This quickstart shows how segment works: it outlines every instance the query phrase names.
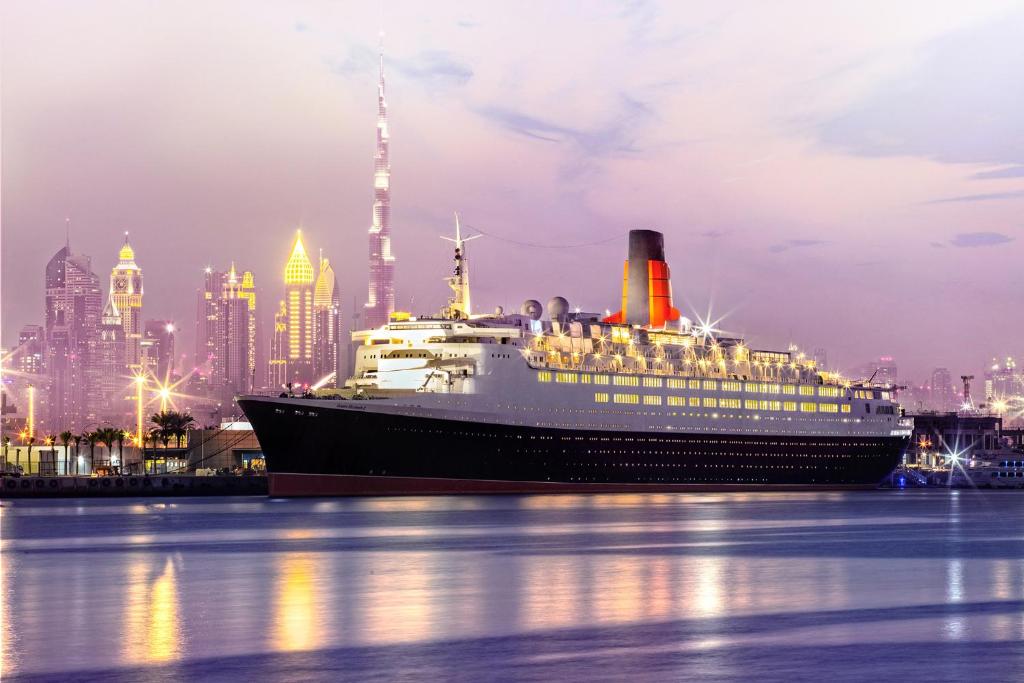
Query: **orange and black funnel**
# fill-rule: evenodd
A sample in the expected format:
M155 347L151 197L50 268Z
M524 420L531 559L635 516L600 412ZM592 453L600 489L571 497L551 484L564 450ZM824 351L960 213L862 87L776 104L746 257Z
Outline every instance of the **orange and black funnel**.
M629 234L629 247L628 258L624 265L622 297L622 310L604 319L604 322L634 324L657 328L680 318L680 312L672 306L672 296L669 267L665 260L663 235L659 232L648 230L631 230Z

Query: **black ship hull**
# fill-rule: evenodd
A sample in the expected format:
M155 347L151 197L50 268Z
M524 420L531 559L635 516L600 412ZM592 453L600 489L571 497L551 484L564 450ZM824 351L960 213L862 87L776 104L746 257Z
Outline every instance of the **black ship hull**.
M557 493L713 490L782 490L874 488L899 462L908 438L859 436L839 437L753 435L634 433L501 425L383 414L366 410L314 407L248 397L238 400L254 428L266 458L270 496L291 496L441 494L460 493Z

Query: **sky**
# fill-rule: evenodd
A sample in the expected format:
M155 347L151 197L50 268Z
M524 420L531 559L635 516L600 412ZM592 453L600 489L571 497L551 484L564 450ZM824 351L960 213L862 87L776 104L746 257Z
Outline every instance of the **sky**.
M2 263L2 343L11 346L22 324L43 322L43 266L64 243L67 218L73 251L88 254L105 287L126 230L145 278L144 318L172 318L181 328L179 351L191 352L196 290L204 267L253 269L266 317L283 291L283 270L296 228L302 226L308 252L329 257L338 275L346 317L366 300L367 232L371 215L378 35L383 30L391 133L392 225L398 307L418 313L436 311L446 299L452 212L486 235L469 246L476 309L517 309L522 299L561 296L588 311L616 309L629 228L664 231L676 305L691 317L727 315L720 326L762 348L826 348L831 366L849 370L881 355L894 355L903 379L922 381L936 365L974 373L996 356L1024 355L1022 240L1024 201L1024 8L1020 2L484 2L68 2L3 0L0 4L0 215Z

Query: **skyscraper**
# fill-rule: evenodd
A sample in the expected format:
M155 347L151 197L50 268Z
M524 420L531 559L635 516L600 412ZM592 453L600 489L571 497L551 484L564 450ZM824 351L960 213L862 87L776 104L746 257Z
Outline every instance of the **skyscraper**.
M175 327L172 321L160 319L145 320L142 342L142 360L146 371L153 374L162 382L170 379L174 372L173 362L174 352Z
M88 387L94 386L99 373L95 365L99 336L102 296L98 278L92 271L88 256L72 255L69 245L65 245L48 262L45 272L46 292L45 296L47 361L47 373L49 377L49 394L48 399L49 417L47 428L52 431L67 429L79 429L89 422L94 408Z
M222 402L230 402L235 395L251 391L254 387L256 329L255 288L253 272L249 271L239 274L233 262L228 272L220 272L208 267L204 272L204 283L197 296L196 341L196 366L203 379L197 383L200 391Z
M222 400L229 401L234 395L251 391L251 374L249 369L250 349L250 317L248 301L242 294L242 283L233 264L222 281L222 288L217 304L216 342L211 375L211 385Z
M125 334L125 365L134 370L141 371L141 354L142 328L141 313L143 293L143 282L141 270L135 262L134 251L128 241L128 236L125 232L125 241L119 252L119 262L112 270L110 280L110 292L115 306L120 313Z
M99 340L95 362L96 370L96 384L89 390L98 397L98 414L107 419L111 420L129 411L130 407L125 400L129 389L127 385L126 342L123 319L116 305L113 291L111 291L101 314L99 333Z
M267 386L275 390L281 389L288 381L288 324L287 305L285 301L281 300L277 311L274 316L273 334L271 339Z
M951 372L946 368L935 368L931 374L930 389L930 399L931 407L936 410L943 411L951 410L956 407L955 392L953 386Z
M15 361L17 369L25 375L36 375L44 373L45 339L45 332L43 326L30 324L22 327L19 333L19 341L18 348L15 354Z
M365 306L365 328L376 328L388 322L390 315L394 310L394 257L391 250L389 134L383 63L383 51L381 51L378 91L378 115L374 178L374 196L372 222L369 232L369 277L368 300Z
M339 290L334 272L328 260L321 256L319 272L314 291L314 314L315 330L314 353L314 373L317 382L335 372L335 386L344 384L344 369L340 366L344 356L341 352L342 321Z
M296 237L290 257L286 264L284 273L288 331L287 358L288 381L298 384L311 384L316 380L313 376L313 353L314 331L313 309L314 279L313 266L306 253L299 230Z
M247 301L248 309L248 324L247 328L248 342L247 373L250 379L251 388L262 387L265 383L265 368L262 361L263 349L260 319L257 313L257 298L253 272L248 270L243 272L239 289L239 296Z

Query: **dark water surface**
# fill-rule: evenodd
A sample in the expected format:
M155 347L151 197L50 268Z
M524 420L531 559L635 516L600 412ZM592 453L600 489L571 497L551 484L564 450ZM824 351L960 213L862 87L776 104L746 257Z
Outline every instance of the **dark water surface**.
M925 680L929 681L1024 680L1024 495L1014 492L907 491L854 493L448 497L395 499L269 500L265 498L146 500L4 501L0 511L2 680L418 680Z

